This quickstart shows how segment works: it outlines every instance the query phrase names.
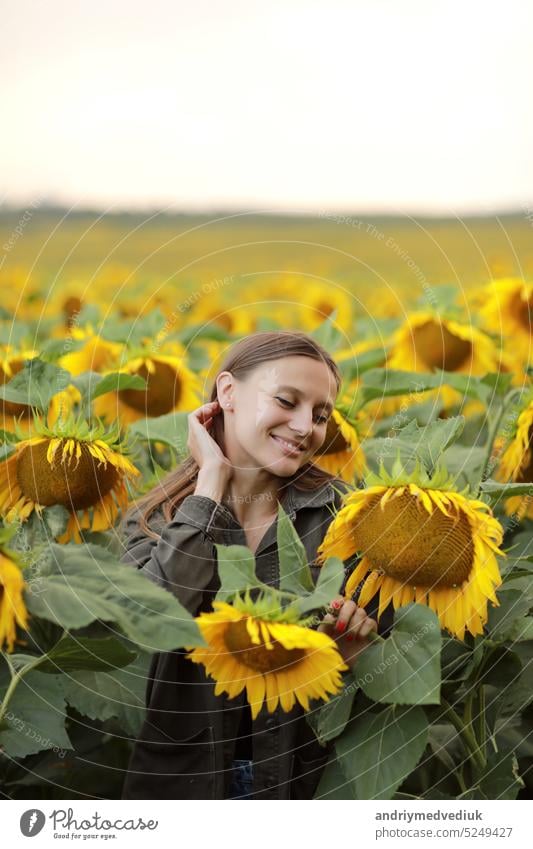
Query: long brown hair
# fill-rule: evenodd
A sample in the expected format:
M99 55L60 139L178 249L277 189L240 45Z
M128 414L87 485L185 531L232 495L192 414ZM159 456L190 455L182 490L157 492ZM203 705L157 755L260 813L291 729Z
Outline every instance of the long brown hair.
M217 373L228 370L238 380L245 379L255 368L266 362L289 356L305 356L325 363L334 375L338 393L341 383L341 375L335 362L324 348L308 335L299 331L260 331L243 338L233 345L227 353ZM165 522L170 522L175 511L184 498L194 492L199 468L193 457L189 456L173 470L155 487L137 501L132 509L139 510L139 525L144 533L156 539L159 535L148 526L148 521L153 513L161 507ZM286 479L283 488L293 483L301 490L309 491L319 488L327 481L334 480L334 476L307 462L292 478ZM223 415L216 415L210 433L220 446L223 440ZM217 399L216 377L208 400L213 401Z

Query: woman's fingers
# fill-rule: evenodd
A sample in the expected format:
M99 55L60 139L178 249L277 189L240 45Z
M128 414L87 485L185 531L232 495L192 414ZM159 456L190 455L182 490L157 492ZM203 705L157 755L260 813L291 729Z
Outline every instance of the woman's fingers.
M335 634L341 635L345 633L352 618L356 613L358 609L354 601L345 601L339 611L335 628Z
M206 420L211 418L219 411L220 407L218 400L203 405L190 413L188 418L190 420L197 421L200 423L205 424Z
M350 621L346 633L347 634L346 638L350 641L357 639L364 639L373 630L377 631L377 622L369 617L367 615L363 608L358 608L358 609Z

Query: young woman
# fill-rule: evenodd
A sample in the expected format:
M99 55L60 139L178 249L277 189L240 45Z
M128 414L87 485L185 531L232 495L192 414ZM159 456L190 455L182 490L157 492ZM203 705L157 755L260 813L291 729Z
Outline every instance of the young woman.
M339 370L327 352L310 337L300 332L259 332L237 342L230 350L213 385L210 401L189 415L188 458L126 516L124 562L137 566L151 579L172 592L193 615L210 608L218 587L215 543L247 545L255 554L257 575L265 584L277 585L279 568L276 539L278 502L290 516L312 563L341 497L334 491L344 484L312 464L313 455L324 445L327 425L340 384ZM147 715L129 764L122 798L259 798L312 798L328 753L316 741L299 706L290 713L262 711L253 723L243 695L232 699L214 695L215 683L204 674L203 667L188 660L183 650L154 654L147 683ZM337 621L327 616L320 628L333 635L346 662L352 666L377 623L352 601L343 602Z

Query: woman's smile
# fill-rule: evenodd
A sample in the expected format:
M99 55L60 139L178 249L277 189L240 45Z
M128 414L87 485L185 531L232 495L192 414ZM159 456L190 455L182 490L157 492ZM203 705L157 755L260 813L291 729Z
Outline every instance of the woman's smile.
M307 449L296 442L292 440L288 440L276 434L271 433L270 435L279 446L282 451L288 455L292 456L296 456L299 454L304 452Z

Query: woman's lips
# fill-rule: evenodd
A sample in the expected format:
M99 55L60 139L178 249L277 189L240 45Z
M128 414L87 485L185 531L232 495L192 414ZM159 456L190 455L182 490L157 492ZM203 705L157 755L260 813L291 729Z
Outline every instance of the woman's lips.
M287 441L280 437L274 434L269 435L274 439L281 449L285 453L290 456L296 456L303 452L304 449Z

